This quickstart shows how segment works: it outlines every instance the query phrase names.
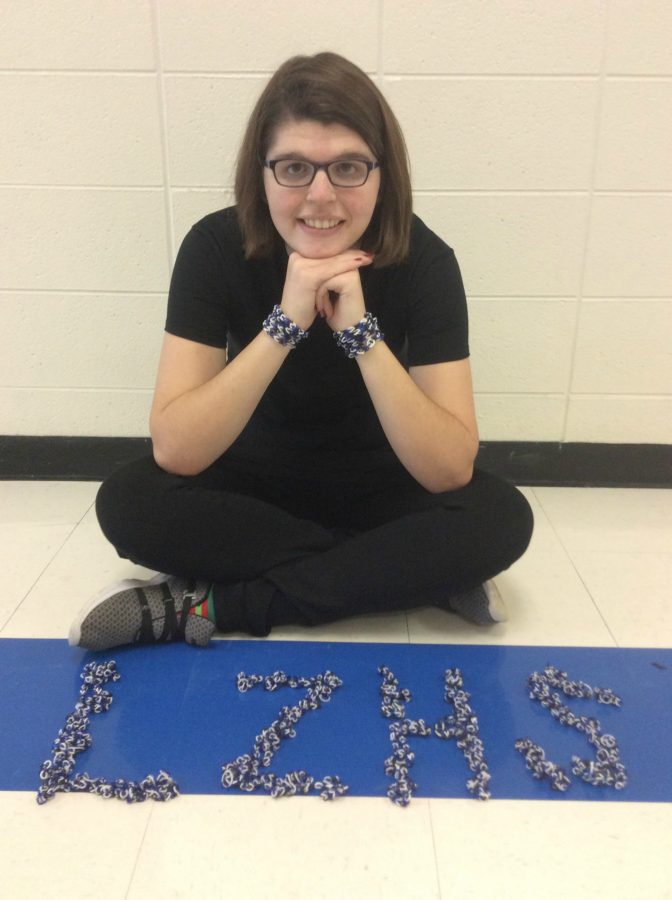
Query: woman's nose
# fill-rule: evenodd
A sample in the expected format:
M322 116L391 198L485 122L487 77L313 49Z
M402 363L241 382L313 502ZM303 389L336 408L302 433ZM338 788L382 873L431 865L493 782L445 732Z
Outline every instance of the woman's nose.
M330 181L325 170L318 170L313 181L309 186L308 199L317 199L321 201L325 199L332 199L336 196L333 186Z

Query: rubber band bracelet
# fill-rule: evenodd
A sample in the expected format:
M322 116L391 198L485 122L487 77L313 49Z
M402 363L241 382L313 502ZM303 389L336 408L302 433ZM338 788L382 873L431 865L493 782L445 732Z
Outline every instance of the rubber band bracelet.
M373 347L376 342L384 340L384 336L379 327L377 319L368 311L364 318L353 327L338 332L334 332L333 337L349 358L353 358L363 354Z
M278 343L291 349L295 348L299 342L309 336L308 332L303 330L298 325L285 315L280 306L276 304L271 312L264 321L262 327L265 332Z

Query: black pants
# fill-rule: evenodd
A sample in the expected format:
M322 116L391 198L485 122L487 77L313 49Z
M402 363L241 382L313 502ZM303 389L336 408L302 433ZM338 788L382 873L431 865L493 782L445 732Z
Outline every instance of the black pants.
M510 566L526 550L532 533L533 517L525 497L507 482L478 470L468 487L436 495L425 490L396 462L354 477L347 466L308 476L296 468L279 476L272 462L253 463L225 456L207 470L194 477L172 476L147 457L119 470L102 484L96 501L100 527L122 557L157 571L213 582L218 629L266 635L275 624L316 625L359 614L445 604L448 596L474 587Z

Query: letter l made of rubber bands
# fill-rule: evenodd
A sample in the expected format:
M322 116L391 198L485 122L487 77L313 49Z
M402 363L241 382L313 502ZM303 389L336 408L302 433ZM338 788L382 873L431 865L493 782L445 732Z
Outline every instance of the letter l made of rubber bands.
M141 802L147 799L166 801L178 796L177 786L169 774L161 770L156 777L149 775L139 782L129 781L119 778L111 782L104 778L93 778L85 772L73 775L77 755L92 746L92 737L88 731L90 715L96 715L108 711L113 700L112 695L104 686L109 682L117 682L121 677L114 660L99 664L92 662L85 665L80 677L83 683L80 688L78 702L54 741L52 757L42 764L39 775L40 783L36 799L39 804L44 804L59 792L89 792L107 799L116 798L130 803Z

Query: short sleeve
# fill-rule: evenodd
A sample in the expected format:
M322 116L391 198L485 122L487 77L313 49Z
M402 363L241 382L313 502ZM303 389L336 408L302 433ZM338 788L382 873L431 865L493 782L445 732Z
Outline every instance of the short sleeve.
M226 284L221 251L212 235L198 225L194 225L184 239L176 259L171 279L165 330L174 335L211 346L223 348L227 345Z
M432 239L427 240L417 258L411 278L407 330L409 367L464 359L469 356L467 303L459 266L452 249L439 238L427 230Z

